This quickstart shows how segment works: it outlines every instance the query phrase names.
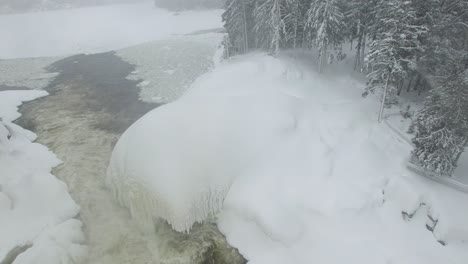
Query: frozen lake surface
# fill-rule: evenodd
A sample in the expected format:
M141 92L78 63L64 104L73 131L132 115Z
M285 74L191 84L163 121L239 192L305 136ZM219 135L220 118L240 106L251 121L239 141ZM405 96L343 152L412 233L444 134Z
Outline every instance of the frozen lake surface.
M154 7L152 0L144 3L74 9L23 14L4 15L0 16L0 34L2 38L0 45L0 59L35 57L45 57L69 55L80 53L95 53L115 50L150 41L163 39L171 36L188 34L194 32L222 27L221 16L221 10L201 11L191 11L175 13Z

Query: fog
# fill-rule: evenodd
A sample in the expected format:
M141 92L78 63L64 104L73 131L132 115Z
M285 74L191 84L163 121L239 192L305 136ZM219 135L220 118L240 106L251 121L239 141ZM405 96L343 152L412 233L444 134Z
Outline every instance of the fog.
M189 12L183 15L174 15L169 11L155 7L153 1L144 2L130 5L124 4L109 5L104 8L93 7L76 9L66 9L55 11L39 12L0 16L0 34L4 41L0 41L0 59L10 59L17 58L63 56L81 53L95 53L111 51L143 43L167 38L174 34L188 34L197 31L221 27L221 12L216 10L207 10L196 12Z
M150 110L157 107L165 100L176 100L199 76L213 69L223 35L220 31L222 27L221 10L200 10L176 12L157 7L153 0L0 0L0 34L2 38L0 44L0 263L84 264L89 263L112 264L135 263L174 263L173 259L182 259L181 263L246 263L241 256L229 246L214 224L199 225L190 235L176 233L162 220L155 233L142 233L137 221L131 218L130 211L114 201L112 194L105 186L106 171L113 146L124 130ZM211 251L231 261L225 262L204 260L214 255ZM47 91L50 95L24 105L20 113L16 111L21 102L47 95ZM21 115L23 119L18 126L9 122ZM206 4L187 5L176 8L200 8ZM52 166L58 165L58 158L64 162L50 174ZM19 126L33 131L38 137L34 144L35 135Z
M173 10L198 9L209 8L221 8L224 1L225 0L155 0L155 2L157 6Z
M130 3L154 1L157 6L173 10L199 9L206 8L220 8L224 0L2 0L0 3L0 14L4 14L13 13L59 9L80 7L100 5L104 5L122 3Z
M120 3L133 3L145 1L146 0L2 0L0 3L0 14L11 13L25 12L34 11L49 10L69 8L89 6L102 5Z

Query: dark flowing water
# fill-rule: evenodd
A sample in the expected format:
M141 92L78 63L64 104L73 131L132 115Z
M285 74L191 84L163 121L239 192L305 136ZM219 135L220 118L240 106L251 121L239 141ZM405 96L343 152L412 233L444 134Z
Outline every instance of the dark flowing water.
M53 174L68 184L71 195L81 207L80 219L84 222L84 230L89 248L89 255L85 263L136 263L246 263L245 259L234 249L230 247L215 225L210 223L196 225L189 234L181 234L174 231L163 220L155 224L155 234L142 234L139 227L132 220L128 211L115 203L110 192L105 187L105 173L113 146L123 132L134 122L149 111L157 107L157 104L145 103L139 100L138 82L125 79L135 68L110 52L91 55L78 55L66 58L51 65L49 71L61 73L45 88L51 95L23 105L20 110L23 115L16 123L37 133L39 143L47 145L64 163L53 170Z

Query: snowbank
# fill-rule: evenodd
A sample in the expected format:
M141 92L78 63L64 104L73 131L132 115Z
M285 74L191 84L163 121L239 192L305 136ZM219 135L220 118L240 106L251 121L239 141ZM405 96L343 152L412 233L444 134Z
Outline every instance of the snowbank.
M186 34L196 31L222 27L221 16L221 10L199 11L188 11L177 14L161 9L156 9L152 1L142 3L85 8L24 14L6 15L0 16L0 34L4 41L0 42L0 58L4 59L11 58L40 57L70 55L78 53L96 53L119 49L130 46L171 36L175 34Z
M149 227L154 218L163 217L178 231L188 231L194 223L217 215L217 224L229 241L252 263L465 263L468 258L468 213L464 209L468 201L468 196L432 182L411 173L405 166L410 147L385 126L376 122L377 98L362 99L361 94L364 84L345 72L321 75L315 73L306 62L312 59L296 60L288 58L275 59L264 55L250 55L229 61L199 79L181 99L150 112L126 131L115 147L108 171L107 183L120 203L130 208L133 216Z
M464 153L462 153L462 154L459 161L459 165L455 172L455 175L454 175L456 179L466 184L468 184L468 152L466 148Z
M78 214L79 208L71 198L64 183L56 179L50 172L53 167L57 166L60 162L45 146L31 142L36 138L35 134L11 123L21 115L17 112L17 107L23 102L33 100L48 94L44 91L2 91L0 95L0 262L17 259L13 263L75 263L86 253L86 248L81 245L84 241L84 237L81 231L81 222L73 218Z

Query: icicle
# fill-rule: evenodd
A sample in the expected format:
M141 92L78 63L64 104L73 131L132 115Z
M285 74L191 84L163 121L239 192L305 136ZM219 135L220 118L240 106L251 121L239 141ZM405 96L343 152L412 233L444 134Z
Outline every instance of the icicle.
M129 175L122 174L113 166L112 161L108 171L106 184L112 192L116 201L130 210L132 217L140 226L143 232L147 232L149 230L153 230L155 221L159 218L166 220L175 230L181 232L189 232L194 223L202 222L218 213L221 209L229 186L226 186L214 189L210 188L199 194L192 201L187 201L187 206L182 208L186 210L176 211L181 208L171 208L169 201L166 201L156 193L149 190L145 185Z

